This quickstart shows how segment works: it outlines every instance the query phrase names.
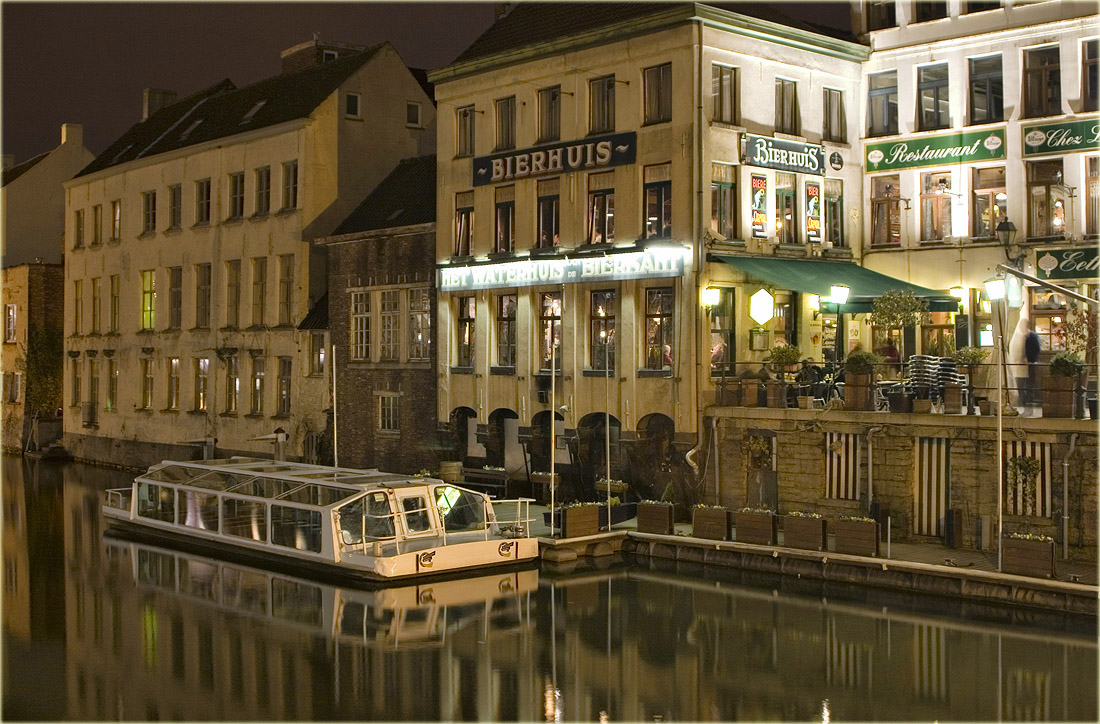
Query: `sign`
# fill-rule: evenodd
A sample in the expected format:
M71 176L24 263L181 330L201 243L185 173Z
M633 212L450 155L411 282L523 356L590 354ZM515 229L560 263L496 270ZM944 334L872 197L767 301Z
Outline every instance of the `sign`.
M840 170L844 167L844 162L843 158L839 152L833 151L829 157L829 163L831 168L835 170Z
M1004 128L972 132L956 132L906 141L893 141L866 145L867 170L872 172L925 166L1001 159L1005 157L1005 137Z
M1085 247L1049 249L1037 253L1036 265L1040 271L1037 275L1040 279L1072 279L1097 278L1100 274L1100 257L1096 246Z
M473 185L478 186L544 175L570 173L582 170L595 170L634 163L636 154L636 133L628 132L585 139L580 141L559 143L475 158L473 162Z
M819 145L813 145L795 141L745 134L744 164L799 173L823 175L825 164L824 148Z
M526 259L502 263L439 268L438 273L439 290L445 292L558 284L683 276L686 256L691 252L683 247L658 247L636 252L577 258Z
M768 234L767 225L767 177L754 174L751 177L752 192L751 211L752 237L757 238L767 238Z
M820 242L822 238L821 197L821 187L819 183L815 182L806 182L806 221L807 237L810 242Z
M1086 120L1044 125L1026 126L1022 128L1023 140L1023 156L1095 150L1100 144L1100 117Z

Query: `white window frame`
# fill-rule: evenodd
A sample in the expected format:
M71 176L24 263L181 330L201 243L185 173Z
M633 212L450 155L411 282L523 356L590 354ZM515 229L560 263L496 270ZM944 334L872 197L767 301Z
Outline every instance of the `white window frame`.
M362 98L361 93L349 92L345 94L344 111L345 118L362 119ZM354 110L352 107L354 104Z
M400 433L400 400L401 394L398 392L380 391L375 393L378 398L378 411L377 424L379 432L392 433Z

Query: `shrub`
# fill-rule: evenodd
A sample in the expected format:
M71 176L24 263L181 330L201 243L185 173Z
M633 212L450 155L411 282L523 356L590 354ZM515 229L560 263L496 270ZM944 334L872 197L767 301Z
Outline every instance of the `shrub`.
M884 362L884 358L879 355L872 352L864 351L858 351L851 354L844 360L844 368L846 373L851 374L872 374L876 366Z
M799 347L792 345L776 345L770 352L766 360L776 368L781 369L787 366L799 363L802 358L802 353Z
M1080 375L1084 368L1084 363L1080 356L1075 353L1066 351L1062 351L1054 355L1050 362L1050 372L1052 376L1076 378Z
M964 347L953 351L952 356L958 365L964 367L974 367L983 363L988 356L988 350L977 347Z

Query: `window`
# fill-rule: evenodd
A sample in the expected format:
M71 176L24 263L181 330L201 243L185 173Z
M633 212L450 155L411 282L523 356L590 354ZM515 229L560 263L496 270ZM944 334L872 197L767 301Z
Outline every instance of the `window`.
M775 132L799 135L801 131L800 124L800 115L797 96L797 81L781 78L775 78Z
M84 243L84 210L74 210L73 233L73 249L83 248Z
M1090 235L1100 234L1100 156L1086 157L1086 233Z
M515 126L516 122L516 115L515 96L495 100L496 126L496 150L510 149L515 148L516 142Z
M417 102L406 102L406 125L409 127L419 128L422 124L421 117L421 105Z
M288 210L297 208L298 202L298 164L297 160L286 162L282 164L283 177L283 191L282 210Z
M474 217L473 192L469 191L456 194L456 204L454 238L454 247L453 252L456 257L471 256L471 247Z
M322 50L322 63L330 62L335 60L339 57L339 53L334 50Z
M969 96L970 124L977 124L995 122L1004 120L1003 109L1003 87L1001 55L969 59L969 71L970 77Z
M182 223L182 186L178 184L168 187L169 201L169 220L168 229L174 230L180 228Z
M711 202L711 219L710 230L713 235L723 240L736 238L738 232L737 223L736 168L731 165L714 163L712 167Z
M101 330L101 314L102 310L101 287L101 278L97 277L91 279L92 303L92 309L91 332L97 335Z
M382 361L395 361L399 359L400 319L399 290L382 290L379 296L380 332L379 339L380 345L378 358Z
M733 371L735 359L734 351L735 345L735 321L733 312L734 290L730 288L720 287L718 291L719 295L718 302L707 310L710 333L710 366L711 374L715 376L724 376Z
M671 121L672 111L672 67L670 62L661 65L644 69L645 124Z
M800 244L799 231L799 212L797 202L797 193L794 174L776 172L775 177L776 229L780 244Z
M73 316L74 322L73 333L78 335L83 333L83 312L84 308L83 289L83 280L74 280L73 286L74 312Z
M257 415L263 413L263 401L265 366L265 357L257 355L251 358L252 369L250 391L250 414Z
M560 140L561 94L560 85L538 90L538 106L539 112L538 139L539 143Z
M562 312L562 298L560 292L539 293L540 307L539 345L541 356L540 370L550 372L552 358L554 363L553 369L557 372L561 371L562 363L561 354Z
M259 216L268 214L270 210L270 194L271 174L269 165L255 169L255 181L256 185L255 206L254 215Z
M110 280L110 298L109 321L109 332L117 332L119 328L120 287L120 279L119 275L111 275Z
M948 17L947 16L947 3L942 0L927 0L914 2L915 22L924 22Z
M588 178L589 191L588 196L588 214L586 240L589 244L609 243L614 241L614 173L609 173L591 174Z
M362 291L355 291L350 294L350 324L351 337L350 341L351 357L352 361L370 361L370 296L368 292Z
M399 431L399 395L392 393L383 393L378 395L379 403L379 409L378 426L380 430L387 431Z
M277 400L277 410L276 414L279 416L289 416L291 411L291 386L292 358L287 356L278 357Z
M613 290L600 290L591 293L590 316L589 364L592 370L614 371L616 364L616 328L617 292Z
M474 362L475 338L476 299L472 297L458 297L457 328L457 355L456 364L460 367L472 367Z
M117 361L113 358L108 358L106 363L107 373L107 383L106 392L105 409L109 411L113 411L117 409L117 400L118 368Z
M712 68L712 85L713 119L715 121L732 124L738 123L739 117L739 69L715 64Z
M209 224L211 216L211 183L209 178L195 181L196 197L195 225Z
M179 329L182 325L182 267L171 267L168 269L169 277L169 321L168 328L173 329Z
M674 342L674 332L672 322L674 303L674 293L672 287L666 288L650 288L645 290L645 352L646 368L651 370L666 369L670 370L673 362Z
M964 12L968 14L987 10L998 9L1002 7L1002 2L999 0L979 0L977 1L967 1L963 3L965 8Z
M207 411L207 403L209 372L209 368L210 360L206 358L196 358L194 361L194 405L193 409L196 411Z
M869 135L874 136L888 135L898 133L898 102L897 71L892 71L869 75Z
M874 177L872 181L872 245L900 245L901 239L900 230L901 224L900 201L900 175Z
M326 345L324 332L313 331L309 333L309 374L312 376L320 376L324 374L325 370Z
M141 387L141 409L151 409L153 406L153 387L154 383L153 360L146 358L140 359L142 380Z
M835 247L847 247L844 232L843 189L843 181L839 179L832 179L826 178L824 184L825 210L825 239Z
M167 360L168 371L166 396L167 400L166 409L171 410L175 410L179 408L180 359L177 357L172 357Z
M80 361L77 359L72 359L70 381L71 394L70 405L75 407L81 405L81 372Z
M239 401L240 383L239 357L236 354L228 356L225 360L226 368L226 397L225 412L231 414L237 413Z
M514 293L496 296L496 364L503 367L514 367L516 362L516 315L517 297Z
M155 278L155 272L152 270L144 270L140 272L142 284L141 325L141 330L153 330L155 325L155 303L156 299Z
M262 257L252 259L252 326L259 326L265 324L265 314L267 267L267 259Z
M514 235L515 231L515 205L514 200L515 186L496 188L495 220L496 219L494 251L498 253L509 253L514 251L515 245Z
M102 242L102 205L94 205L92 211L92 235L91 246L99 246Z
M1082 111L1096 111L1100 106L1100 78L1098 74L1100 58L1100 40L1094 39L1083 42L1082 49L1083 66L1082 71L1082 90L1083 106Z
M869 0L866 6L868 30L871 31L889 28L896 27L896 15L895 0Z
M474 106L467 106L456 109L456 157L471 156L474 154L474 122L475 110Z
M84 420L84 425L96 425L96 408L98 408L99 393L98 361L93 358L88 358L87 363L88 385L88 397Z
M142 221L142 234L154 233L156 230L156 195L155 190L141 193L143 210Z
M117 241L121 238L121 200L115 200L111 202L111 233L110 240Z
M950 173L927 173L921 175L921 241L943 240L951 235L951 209L953 196L949 193L951 186Z
M429 359L430 353L431 329L430 292L427 287L409 289L408 293L409 319L409 342L408 357L409 361L425 361Z
M672 211L671 184L670 180L644 184L645 208L645 238L671 238L671 215Z
M847 141L846 126L846 120L843 97L843 91L836 89L825 88L823 92L824 110L823 138L828 141L844 143Z
M1025 117L1041 117L1061 114L1060 67L1059 49L1056 45L1032 50L1025 51L1025 68L1024 72L1025 90Z
M279 325L292 325L292 309L294 286L294 254L289 254L279 255L280 267L279 296Z
M1027 163L1029 219L1028 237L1055 237L1062 236L1065 230L1066 188L1062 182L1063 177L1062 160L1032 162Z
M212 265L208 263L195 266L196 278L196 311L195 328L206 328L210 327L211 307Z
M17 315L17 306L14 304L5 304L5 311L4 336L4 343L11 343L16 341Z
M21 402L22 373L16 372L13 373L3 372L3 401L9 403L17 403Z
M237 328L240 322L241 263L239 259L226 262L226 327Z
M559 233L559 178L538 181L537 192L538 196L537 203L537 248L551 248L559 246L560 242Z
M920 130L932 130L950 127L948 91L949 74L947 63L918 68L918 90L919 124Z
M229 189L230 187L228 217L230 219L239 219L243 217L244 213L244 199L245 193L244 172L237 172L229 175Z
M347 93L345 96L345 117L360 118L360 94L356 93Z
M591 133L608 132L613 131L615 127L615 77L611 75L593 79L589 81L589 129Z
M996 226L1006 219L1007 200L1006 189L1006 172L1004 167L976 169L973 172L972 227L971 231L973 238L986 239L996 238Z

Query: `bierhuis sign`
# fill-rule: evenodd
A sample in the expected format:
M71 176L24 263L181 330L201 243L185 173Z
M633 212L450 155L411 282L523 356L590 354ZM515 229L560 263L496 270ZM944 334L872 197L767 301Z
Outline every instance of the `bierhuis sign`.
M1005 157L1005 134L1003 129L951 133L910 140L897 140L866 145L866 162L868 171L872 172L925 166L1001 159Z
M744 164L798 173L823 175L825 170L825 158L823 146L761 136L745 133L744 138Z
M473 162L473 185L478 186L546 175L569 173L584 170L596 170L634 163L636 155L636 132L628 132L588 138L576 141L546 145L520 150L516 150L475 158Z
M1053 154L1095 150L1100 144L1100 117L1084 120L1054 124L1027 126L1022 129L1024 155Z

